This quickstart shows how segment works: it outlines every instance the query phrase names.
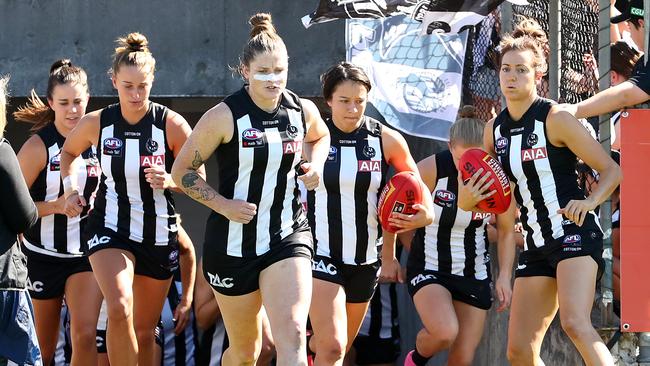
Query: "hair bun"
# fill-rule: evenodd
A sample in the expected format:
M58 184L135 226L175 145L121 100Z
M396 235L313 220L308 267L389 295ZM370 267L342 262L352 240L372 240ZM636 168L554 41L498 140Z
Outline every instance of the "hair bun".
M73 67L72 63L70 59L59 59L52 64L50 68L50 74L54 73L54 72L63 67Z
M458 118L477 118L478 116L476 107L472 105L464 105L459 109L458 114Z
M543 51L545 56L548 57L550 50L546 33L541 26L535 19L525 18L521 18L511 35L515 38L529 37L536 41Z
M146 37L142 34L137 32L134 32L127 35L127 36L124 40L124 44L123 46L127 48L130 52L142 52L140 51L148 52L148 41Z
M258 13L249 18L249 23L251 26L250 39L262 33L267 33L271 35L275 35L276 31L272 23L272 18L270 14L266 13Z

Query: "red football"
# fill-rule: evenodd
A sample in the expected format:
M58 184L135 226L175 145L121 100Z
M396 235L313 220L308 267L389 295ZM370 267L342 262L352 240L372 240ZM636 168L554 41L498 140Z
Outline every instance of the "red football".
M485 212L497 214L505 212L510 205L512 196L508 177L499 162L482 149L474 148L468 150L461 156L459 164L462 179L465 183L479 168L483 168L484 173L490 172L495 181L488 189L488 191L496 190L496 193L477 204L478 208Z
M378 215L383 230L393 233L400 229L389 224L388 219L392 212L396 212L406 214L414 214L418 211L411 206L423 203L423 195L422 186L414 172L408 171L404 171L394 175L386 184L380 196L378 204Z

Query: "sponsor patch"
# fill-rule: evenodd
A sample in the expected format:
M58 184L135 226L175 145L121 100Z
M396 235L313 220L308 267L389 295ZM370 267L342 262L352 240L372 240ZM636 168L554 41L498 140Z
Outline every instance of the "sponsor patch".
M362 152L364 156L370 159L374 157L375 157L376 153L375 149L372 147L368 145L367 145L363 147L363 151Z
M113 157L121 157L123 150L123 140L116 138L105 138L102 145L103 147L102 154Z
M581 241L581 236L578 234L571 234L573 235L568 235L564 238L562 247L563 251L568 251L575 252L580 251L582 250Z
M496 141L494 145L495 145L495 153L498 155L505 155L508 147L508 139L504 137L499 137Z
M313 260L312 261L312 270L314 271L326 273L332 275L336 275L338 272L336 266L331 263L330 263L326 265L322 259L317 262Z
M300 141L285 141L287 142L283 142L283 154L292 154L301 153L302 149L302 142Z
M381 168L381 162L378 160L359 160L358 163L358 171L361 172L380 172Z
M242 147L260 147L265 146L265 141L263 132L255 128L248 128L242 132Z
M421 274L423 273L416 275L415 277L411 279L411 285L414 286L415 286L421 282L427 280L434 280L437 278L432 274Z
M521 152L521 158L523 162L547 158L547 152L545 147L541 147L539 148L534 148L523 150Z
M538 136L534 133L530 133L527 138L527 143L529 147L532 147L538 143Z
M452 192L445 190L438 190L435 192L434 199L434 203L439 206L445 208L452 208L456 199L456 195Z
M477 220L482 221L489 218L490 217L490 213L472 212L472 220Z
M86 167L87 177L99 177L101 173L101 170L99 166L91 166L87 165Z
M338 149L334 146L330 146L329 151L329 153L327 158L327 162L335 162L337 161L338 153Z
M162 167L166 166L165 165L165 156L164 154L162 155L157 155L141 156L140 159L140 166L143 167L149 167L154 165Z
M145 146L146 149L149 153L154 154L156 153L159 147L159 143L151 138L149 138L146 143Z
M221 278L217 275L219 274L214 274L207 272L206 272L208 276L208 281L212 286L217 287L226 288L230 288L234 286L233 279L234 278Z
M49 165L49 170L52 171L60 171L60 152L50 158Z

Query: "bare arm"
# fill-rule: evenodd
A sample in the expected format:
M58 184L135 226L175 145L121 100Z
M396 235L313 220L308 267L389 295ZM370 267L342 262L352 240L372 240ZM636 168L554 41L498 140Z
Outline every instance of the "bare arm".
M304 155L309 162L301 166L306 173L297 177L304 182L305 187L309 190L315 189L320 183L325 162L329 153L330 139L329 131L326 125L322 119L318 110L314 103L305 99L301 99L304 110L307 130L304 141Z
M511 200L510 206L505 213L497 215L496 219L497 237L498 254L499 274L495 284L495 287L500 304L496 311L504 311L510 304L512 293L511 285L512 271L515 255L515 221L516 205L515 200Z
M194 293L196 270L196 258L193 244L189 236L182 226L179 225L178 235L179 249L180 266L182 289L182 297L176 309L174 309L174 318L176 321L175 334L181 333L190 320L189 311L191 309Z
M22 146L17 156L23 176L29 189L38 177L41 172L47 166L47 157L46 148L40 136L36 135L32 135ZM48 201L35 201L39 217L42 217L54 214L64 214L64 197L61 196L56 199Z
M612 112L622 108L636 105L647 101L650 97L647 93L637 86L630 82L626 81L616 86L607 89L595 95L572 106L566 106L566 110L577 118L586 118Z

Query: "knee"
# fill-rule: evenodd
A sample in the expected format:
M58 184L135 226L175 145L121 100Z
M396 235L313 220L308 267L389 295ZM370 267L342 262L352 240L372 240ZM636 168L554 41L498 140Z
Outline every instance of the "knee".
M132 296L126 295L112 300L106 300L106 309L107 315L109 320L113 322L118 321L122 321L128 319L132 314Z
M285 350L290 350L292 351L299 350L305 342L306 336L305 324L297 321L291 320L284 323L278 334L273 334L275 343L275 347L278 351Z
M241 345L238 347L232 347L232 346L227 349L227 358L228 358L235 362L231 363L239 366L252 366L256 364L258 352L257 346L257 342L253 342L253 344Z
M90 350L96 349L96 331L95 327L85 326L87 327L83 327L72 329L71 333L73 346L74 350L82 350L86 352Z
M263 342L261 348L260 353L258 359L260 362L268 360L270 362L275 356L275 346L273 343L269 342Z
M449 349L455 341L459 331L457 322L456 324L451 322L435 329L435 332L430 332L427 328L418 334L418 338L423 337L422 341L429 344L436 345L436 349Z
M448 365L468 366L472 365L472 362L475 354L475 350L471 349L466 349L459 348L457 349L452 349L449 354L448 359Z
M523 342L515 342L509 341L507 348L507 357L509 361L512 365L530 365L535 364L535 360L537 357L536 351L531 344L527 344Z
M337 360L342 360L344 356L347 343L346 337L338 337L326 335L325 337L321 338L321 340L316 339L317 345L315 352L318 359L324 361L328 364L334 364Z
M593 331L593 327L589 319L583 319L583 317L579 317L568 315L564 317L561 316L561 325L566 334L572 339L581 339L587 334Z
M147 345L153 345L155 341L155 328L143 327L138 327L136 326L135 330L137 341L137 342L140 346Z

